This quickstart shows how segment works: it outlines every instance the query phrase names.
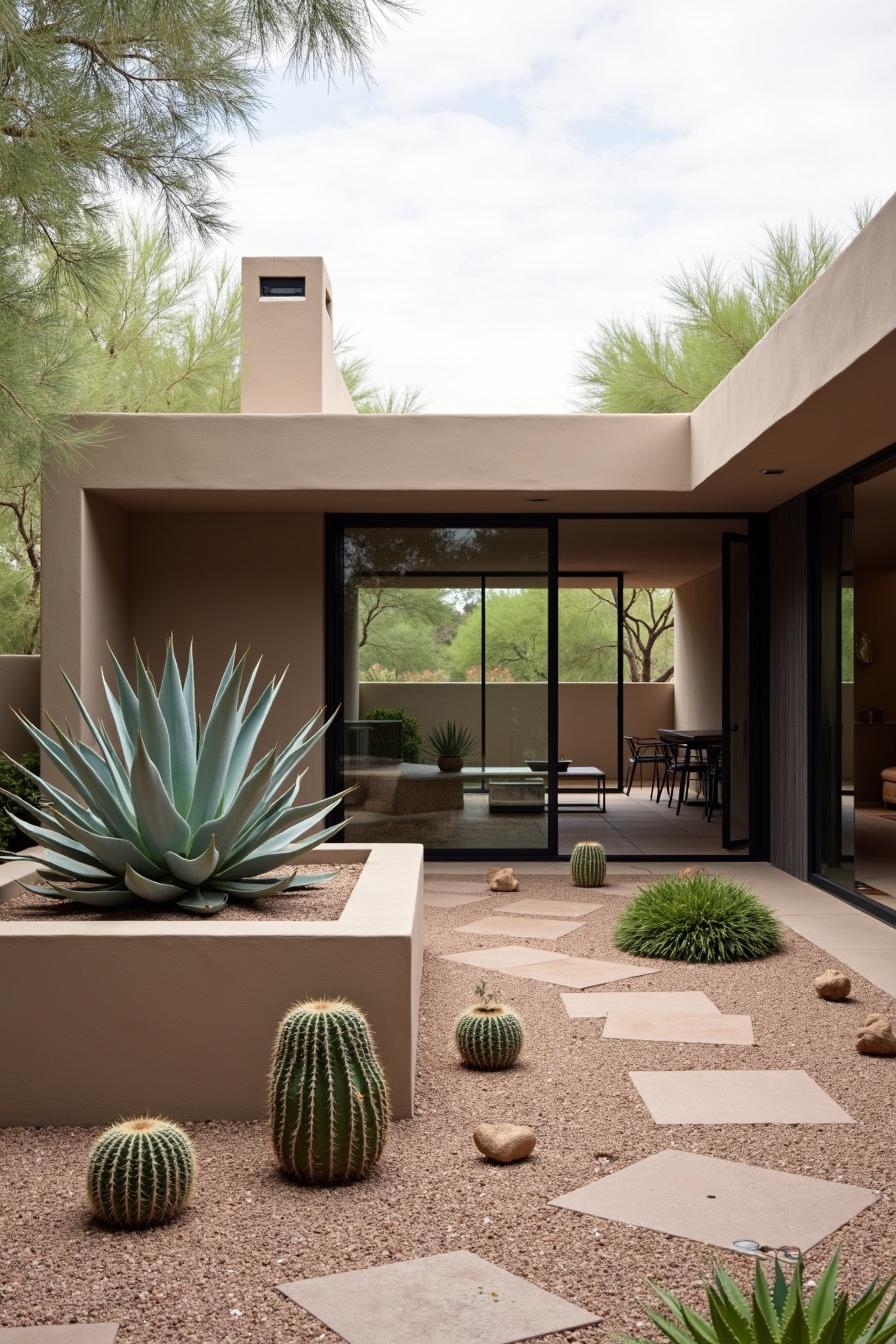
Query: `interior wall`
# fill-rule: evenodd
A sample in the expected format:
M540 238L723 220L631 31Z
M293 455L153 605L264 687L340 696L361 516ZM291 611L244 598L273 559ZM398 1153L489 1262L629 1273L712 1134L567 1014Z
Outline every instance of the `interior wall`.
M690 729L720 728L722 719L722 609L721 569L715 569L675 588L674 643L675 727Z
M88 708L95 713L103 713L105 706L100 675L101 668L107 661L107 645L120 650L127 644L127 516L121 509L102 497L86 494L83 498L82 543L82 589L80 669L65 669L77 684ZM64 691L67 701L66 715L72 717L70 695Z
M134 639L154 669L160 669L169 632L182 658L193 640L198 703L207 708L233 645L249 650L250 660L263 657L259 686L289 666L287 677L271 711L260 746L262 750L287 740L324 699L324 550L322 514L231 513L171 514L142 513L129 515L128 558L128 641ZM306 787L319 795L324 788L322 751L314 751Z
M558 753L581 765L595 765L605 770L609 783L616 783L617 765L616 732L616 687L614 683L560 683L559 692ZM526 752L537 755L546 751L547 729L547 687L545 683L497 683L488 688L488 764L523 765ZM479 735L480 689L479 683L361 683L360 704L362 716L375 707L402 707L419 720L424 738L432 727L449 719L461 722ZM658 728L673 726L673 689L672 683L627 684L624 691L625 733L638 736L654 736Z
M896 571L862 571L857 569L855 584L855 638L864 632L873 643L873 661L869 664L855 663L854 783L856 803L881 802L881 769L896 765L896 612ZM869 724L859 721L862 711L879 710L884 722Z

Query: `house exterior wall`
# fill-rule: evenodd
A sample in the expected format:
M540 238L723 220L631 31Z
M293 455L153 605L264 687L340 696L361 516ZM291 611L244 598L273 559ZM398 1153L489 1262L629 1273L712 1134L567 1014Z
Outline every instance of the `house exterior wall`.
M721 687L722 639L722 607L721 570L713 570L675 589L674 625L675 727L690 729L718 728L722 721Z
M809 773L808 762L808 626L809 592L806 496L802 496L771 512L769 519L769 564L770 584L769 623L769 861L795 876L804 879L808 876Z

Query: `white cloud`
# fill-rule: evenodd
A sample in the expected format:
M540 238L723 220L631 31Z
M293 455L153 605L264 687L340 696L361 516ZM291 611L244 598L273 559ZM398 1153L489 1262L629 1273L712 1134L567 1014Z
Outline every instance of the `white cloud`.
M892 134L896 97L890 77L896 22L889 0L845 6L838 0L752 0L749 6L729 0L613 0L422 0L422 12L401 29L390 30L376 61L377 86L370 91L282 92L262 142L237 148L233 211L242 253L323 253L333 278L338 320L358 331L384 381L421 383L434 410L527 412L569 409L574 356L596 323L616 311L634 313L658 306L661 277L707 250L736 262L758 242L760 222L816 214L845 224L850 203L869 194L882 201L892 189Z

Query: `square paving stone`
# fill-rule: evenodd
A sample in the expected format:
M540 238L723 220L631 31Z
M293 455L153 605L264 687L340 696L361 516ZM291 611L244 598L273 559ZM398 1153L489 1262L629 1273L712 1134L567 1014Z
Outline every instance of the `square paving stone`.
M506 915L493 915L460 927L456 932L474 934L484 934L549 940L557 939L583 927L581 923L567 920L525 918Z
M791 1245L805 1252L879 1199L878 1191L677 1150L660 1152L552 1201L553 1205L730 1250L736 1240L751 1240L773 1247Z
M480 902L486 898L487 894L472 895L464 892L432 891L428 888L424 888L423 907L447 909L451 909L468 904Z
M720 1009L701 991L665 992L632 990L628 991L567 994L561 996L569 1016L575 1019L600 1018L616 1012L641 1011L645 1012L668 1011L677 1013L692 1012L699 1014L718 1013Z
M507 946L482 948L471 951L442 955L441 959L486 969L500 970L526 966L545 961L566 960L565 955L550 951L528 948L517 945L505 945Z
M622 1009L612 1011L607 1015L602 1038L623 1040L752 1046L754 1041L750 1015L688 1012L679 1013L660 1010L636 1012L627 1005Z
M560 900L544 900L528 898L516 901L511 904L497 907L498 912L526 915L577 918L584 916L602 907L601 903L583 902Z
M547 982L570 988L584 989L590 986L612 982L632 977L655 974L652 969L642 968L628 964L576 957L563 957L524 966L513 973L525 978Z
M424 890L426 894L433 893L462 894L469 896L477 896L481 899L485 899L491 894L486 881L460 881L456 882L436 879L428 879L424 876Z
M671 1070L634 1072L629 1075L657 1124L751 1124L755 1123L796 1124L853 1123L853 1119L804 1070Z
M119 1328L117 1324L109 1323L95 1324L55 1325L27 1327L0 1327L0 1344L114 1344Z
M541 1289L470 1252L460 1251L279 1285L283 1293L351 1344L491 1344L510 1344L596 1323L596 1317L569 1302Z

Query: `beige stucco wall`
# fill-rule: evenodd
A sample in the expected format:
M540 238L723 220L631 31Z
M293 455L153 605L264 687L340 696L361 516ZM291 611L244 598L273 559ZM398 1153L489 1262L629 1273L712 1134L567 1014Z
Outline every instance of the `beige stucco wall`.
M675 671L675 726L688 729L720 728L722 720L721 688L722 680L721 570L714 570L675 589L674 661Z
M604 683L562 683L559 688L558 754L572 758L575 763L596 765L605 770L609 781L616 781L616 685ZM526 752L537 755L547 750L547 686L543 683L493 683L488 690L488 760L489 764L523 765ZM379 706L404 708L419 720L424 737L437 724L452 719L467 724L479 739L480 687L475 683L426 683L416 684L362 683L360 689L361 714ZM674 726L674 687L670 684L626 684L624 696L626 734L653 736L658 728Z
M40 722L40 677L41 659L39 655L0 655L0 749L17 758L24 752L34 750L35 745L16 717L14 711L18 711L35 723Z
M249 650L251 661L263 657L259 686L288 667L288 676L270 713L260 750L287 740L324 699L323 520L321 514L145 514L128 516L127 559L127 642L134 640L156 668L160 667L168 635L172 633L182 658L193 639L199 703L208 705L231 649ZM310 759L311 769L306 786L312 794L323 790L322 752L318 748Z

